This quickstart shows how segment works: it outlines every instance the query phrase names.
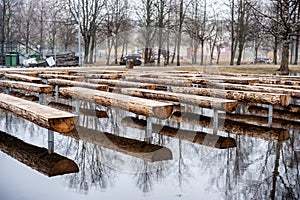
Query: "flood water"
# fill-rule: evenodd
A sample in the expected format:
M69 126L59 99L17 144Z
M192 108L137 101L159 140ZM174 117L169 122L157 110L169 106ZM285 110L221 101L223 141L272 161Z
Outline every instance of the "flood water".
M111 199L146 199L153 200L161 199L168 200L181 199L185 200L206 199L300 199L300 140L299 129L289 129L289 139L279 142L222 131L218 131L217 135L224 137L231 137L236 143L236 147L228 148L217 148L204 142L199 144L188 141L183 137L170 137L153 133L149 143L161 146L166 150L163 155L153 160L142 153L131 153L135 150L129 149L110 139L113 147L101 143L81 132L83 127L101 132L111 133L120 139L129 138L139 141L145 141L147 137L147 130L127 126L124 122L124 118L131 119L137 115L118 109L101 107L82 102L81 107L106 111L109 118L98 118L94 116L80 115L78 122L78 138L68 136L54 132L54 152L72 160L78 165L79 172L51 177L45 175L5 153L0 151L0 200L30 200L41 199L45 200L62 199L82 200ZM0 130L25 142L34 146L48 148L48 130L12 114L1 111L0 116ZM207 133L207 137L213 133L212 129L195 124L170 120L162 120L152 119L152 123L183 130L190 130ZM211 110L198 108L196 113L206 115L213 115ZM62 103L71 105L71 101L61 100ZM146 118L141 115L138 119L145 122ZM171 152L171 157L166 155Z

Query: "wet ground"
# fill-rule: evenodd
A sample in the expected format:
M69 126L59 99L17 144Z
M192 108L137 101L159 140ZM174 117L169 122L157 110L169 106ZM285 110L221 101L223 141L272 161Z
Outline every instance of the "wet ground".
M147 123L147 118L114 108L106 108L81 101L81 108L108 112L108 118L97 118L95 114L81 115L78 122L76 135L64 135L54 132L54 152L72 160L79 166L79 172L51 177L45 175L5 153L0 152L0 199L15 200L30 200L41 199L45 200L62 199L82 200L107 199L162 199L167 200L182 199L186 200L205 199L300 199L300 141L299 128L281 128L288 131L289 139L280 142L271 139L267 140L259 137L251 137L244 134L248 131L246 122L243 130L235 130L234 126L231 131L242 134L234 134L220 127L217 133L210 128L213 123L213 118L203 118L203 120L211 119L210 123L205 127L187 120L165 120L149 119L152 123L153 132L159 132L164 127L170 127L169 136L153 133L151 139L146 126L135 126L137 121ZM48 142L49 131L23 119L2 111L0 115L0 130L25 142L40 147L51 148L52 144ZM148 144L154 144L164 150L155 156L127 146L123 144L124 138L129 138L135 141L144 141ZM192 107L184 108L186 111L212 117L212 110ZM218 135L217 138L232 138L236 147L219 145L219 139L211 139L211 135ZM191 133L202 138L198 142L194 139L190 140L180 135L182 130L196 131ZM77 103L61 99L60 103L75 106ZM107 135L107 141L103 141L103 132L111 134L118 137L111 137ZM246 107L242 106L237 112L249 114ZM92 137L93 130L97 130L99 135L102 139ZM201 117L193 121L201 121ZM23 160L31 159L24 156ZM47 99L51 102L55 99ZM264 131L269 127L265 129L256 129ZM261 132L256 135L265 134ZM139 146L139 142L134 143Z

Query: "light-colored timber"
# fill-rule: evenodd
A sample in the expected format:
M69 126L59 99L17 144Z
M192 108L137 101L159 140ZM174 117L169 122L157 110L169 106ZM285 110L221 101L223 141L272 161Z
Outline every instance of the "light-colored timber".
M62 95L71 97L75 99L79 99L94 102L101 105L108 107L116 107L141 115L149 116L162 119L166 119L170 117L172 113L173 109L173 104L169 103L160 102L152 100L135 97L119 94L94 90L85 88L77 87L71 88L60 88L59 91Z
M21 81L35 83L41 83L42 81L42 79L37 77L27 76L28 75L15 74L5 73L5 77L12 80L17 81Z
M146 143L148 142L118 136L108 133L86 128L85 127L77 126L76 129L76 133L71 136L77 139L94 144L106 148L123 153L129 155L139 158L143 160L153 162L166 160L170 160L173 158L171 150L168 148L157 145Z
M34 83L30 83L26 82L16 81L0 80L0 86L10 88L22 90L29 92L46 93L52 93L53 89L53 87L49 85L40 84Z
M66 80L75 81L81 82L84 81L85 77L84 79L84 76L72 76L68 75L52 74L39 74L39 77L46 79L62 79Z
M27 143L15 137L1 131L0 132L0 150L17 160L45 175L50 177L60 175L79 172L79 168L75 162L67 158L56 153L49 154L47 148L38 147Z
M229 119L225 119L223 120L219 119L218 127L220 131L221 130L234 134L258 138L266 140L278 142L283 141L289 139L289 134L288 130L284 129L263 127L264 126L258 126L235 121ZM192 113L186 113L174 112L172 116L171 115L171 120L177 121L180 122L185 122L201 126L202 127L208 128L212 128L213 120L213 118L208 117Z
M139 82L144 83L160 84L162 85L179 86L192 86L192 81L187 80L183 80L171 78L148 78L136 76L124 76L123 79L127 81Z
M55 109L47 106L41 105L40 104L25 100L19 98L4 94L0 94L0 108L39 125L45 128L53 130L62 133L69 132L75 128L77 116L73 114Z
M52 85L57 85L61 87L66 87L64 86L73 87L80 87L93 89L102 91L106 91L107 90L107 86L105 85L96 84L88 83L84 82L74 81L59 79L48 79L48 83Z
M264 84L256 83L252 85L265 87L280 88L289 89L296 90L300 90L300 86L296 85L289 85L273 84Z
M217 135L208 134L203 132L199 132L179 129L167 126L164 126L157 124L152 123L152 129L154 133L156 133L170 137L178 138L184 140L194 143L216 148L222 149L233 148L237 146L236 141L236 140L230 137L225 137ZM123 126L126 126L139 129L146 130L147 126L147 121L145 120L140 119L132 117L124 117L121 122Z
M216 89L206 88L201 88L181 87L172 87L169 89L173 92L178 93L182 93L198 95L213 97L228 99L233 99L233 100L249 102L264 103L268 104L277 105L287 106L289 105L291 100L291 96L287 94L270 93L256 92L249 91L229 90Z
M102 111L94 109L80 108L80 113L84 115L89 116L100 118L108 118L108 115L106 111ZM76 111L76 108L73 106L60 103L54 102L50 102L48 105L49 107L61 110L68 112L73 113Z
M273 117L282 119L291 120L297 121L300 120L300 113L295 113L283 110L279 110L275 109L273 111ZM268 116L269 112L269 109L267 108L262 107L253 105L248 107L248 111L252 114L256 114L264 116Z
M261 92L272 93L287 94L291 95L293 97L300 97L300 91L290 89L278 88L267 87L250 85L234 84L225 83L209 82L207 85L207 87L214 87L229 90L235 90L248 91Z
M130 87L138 88L142 88L149 89L153 90L157 88L158 87L154 84L144 83L133 82L129 81L115 80L95 79L91 79L90 81L89 79L89 83L100 84L109 85L107 86L114 87L127 87L132 88Z
M85 78L92 79L118 79L122 77L122 74L98 74L82 73L77 73L76 76L84 76Z
M237 101L233 100L222 99L211 97L207 97L194 95L178 93L168 92L164 91L148 90L144 89L128 88L123 88L119 91L123 94L144 98L152 99L156 99L172 101L185 103L207 108L214 108L220 110L224 110L228 112L231 112L235 110L238 103Z
M40 74L36 71L6 71L6 73L17 74L29 76L33 77L37 77L38 74Z

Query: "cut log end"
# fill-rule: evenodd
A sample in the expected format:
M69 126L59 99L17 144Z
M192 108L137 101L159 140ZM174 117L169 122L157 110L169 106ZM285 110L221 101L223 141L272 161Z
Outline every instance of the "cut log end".
M173 105L169 105L165 106L163 108L159 107L155 107L153 110L153 116L151 117L155 117L161 119L168 119L171 115L173 111Z
M236 110L238 104L237 100L236 102L229 102L225 103L225 107L224 108L226 112L232 112Z
M77 119L77 117L69 117L71 118L55 119L50 119L49 121L50 129L51 129L57 132L62 133L68 133L73 130L74 130L76 125Z
M281 103L281 105L287 107L285 106L289 106L291 101L291 96L287 95L283 95L280 97Z
M79 169L75 162L69 159L64 159L56 163L55 164L51 169L48 175L50 177L60 175L71 173L75 173L79 172ZM53 154L49 154L50 157Z

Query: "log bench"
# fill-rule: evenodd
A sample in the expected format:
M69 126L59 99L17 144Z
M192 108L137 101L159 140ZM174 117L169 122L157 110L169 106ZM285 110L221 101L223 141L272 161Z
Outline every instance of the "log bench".
M159 84L163 85L178 86L185 86L189 87L193 85L192 81L188 80L184 80L171 78L148 78L136 76L126 76L122 78L127 81L131 81L145 83Z
M99 91L85 88L77 87L73 87L71 88L59 88L59 91L62 95L71 97L75 99L84 100L92 102L108 107L115 107L123 109L134 113L139 115L143 115L147 116L161 119L165 119L169 118L172 113L173 109L173 104L169 103L160 102L152 100L139 98L137 97L133 97L126 95L118 94L107 92Z
M80 87L93 89L103 91L107 91L107 86L105 85L96 84L88 83L84 82L74 81L59 79L48 79L48 83L52 85L58 85L60 87L66 87L64 86L73 87Z
M50 177L60 175L71 173L79 172L79 168L75 162L67 158L56 153L48 154L48 149L32 145L25 142L15 137L1 131L0 132L0 150L17 160L45 175Z
M34 92L39 94L39 97L40 103L43 103L43 96L44 94L48 94L53 92L53 87L49 85L40 84L36 83L31 83L19 81L12 81L4 80L0 80L0 87L5 87L8 94L11 88L12 89L17 89L23 91L30 92Z
M100 84L109 85L107 86L114 87L127 87L132 88L130 87L139 88L149 89L153 90L157 88L157 85L155 84L143 83L127 81L117 80L110 80L96 79L92 79L88 81L90 82L88 83Z
M144 98L165 100L179 102L195 105L206 108L211 108L219 110L224 110L228 112L232 112L236 109L238 102L235 100L222 99L218 98L201 96L188 94L176 93L163 91L149 90L145 89L127 88L123 88L119 90L123 94L139 97Z
M5 110L18 116L28 120L40 126L57 132L64 133L69 132L75 128L77 117L76 115L66 112L62 111L43 105L29 101L5 94L0 94L0 109Z
M37 77L35 77L19 74L13 74L5 73L5 77L8 79L16 81L21 81L35 83L41 83L42 81L42 79Z
M72 76L68 75L54 74L39 74L38 76L45 79L62 79L74 81L78 81L80 82L84 81L85 77L83 76Z

